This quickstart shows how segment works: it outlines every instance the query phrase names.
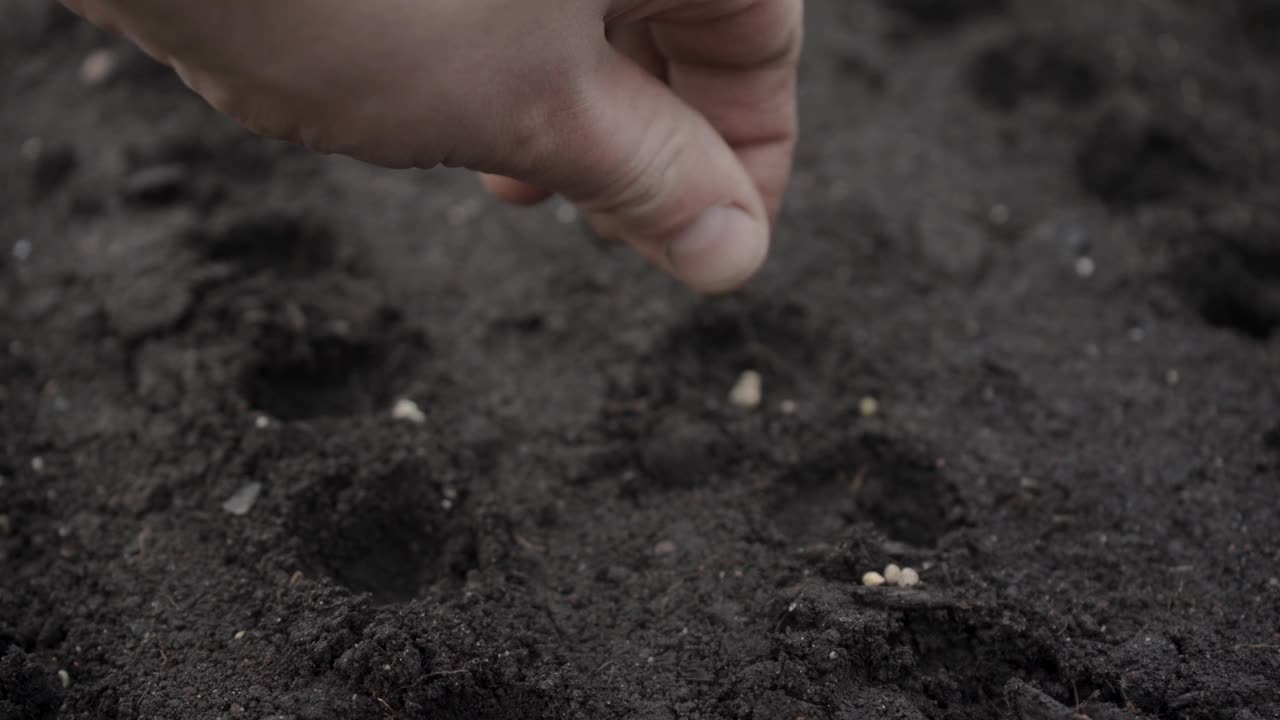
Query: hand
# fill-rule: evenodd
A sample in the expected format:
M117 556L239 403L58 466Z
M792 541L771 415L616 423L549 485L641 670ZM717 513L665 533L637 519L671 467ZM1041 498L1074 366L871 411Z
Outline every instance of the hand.
M484 172L489 190L512 202L532 202L556 191L579 206L599 233L622 240L696 290L729 291L746 281L762 265L791 168L797 125L795 103L796 68L801 45L803 0L386 0L376 3L329 0L64 0L73 10L103 27L121 32L174 71L210 104L259 134L390 167L464 167Z

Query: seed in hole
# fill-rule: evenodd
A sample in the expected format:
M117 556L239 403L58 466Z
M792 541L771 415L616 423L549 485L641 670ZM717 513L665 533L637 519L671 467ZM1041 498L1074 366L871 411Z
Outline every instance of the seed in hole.
M864 574L862 578L863 585L869 587L878 587L884 585L886 581L886 578L878 572L871 571Z
M753 409L759 406L762 400L762 377L758 371L748 370L743 372L729 394L730 402L735 406L747 409Z
M886 567L883 575L886 583L894 586L900 582L902 574L902 570L897 564L889 564Z
M903 587L911 587L920 583L920 577L917 571L912 568L908 567L902 569L899 584Z

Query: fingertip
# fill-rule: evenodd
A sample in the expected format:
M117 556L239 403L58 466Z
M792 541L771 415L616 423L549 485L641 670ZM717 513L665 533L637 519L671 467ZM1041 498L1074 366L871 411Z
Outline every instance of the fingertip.
M481 180L488 191L502 201L525 206L538 204L550 197L551 193L529 184L505 176L481 173Z
M674 275L695 290L709 294L722 294L738 289L757 273L766 259L770 241L770 230L765 224L739 208L731 206L717 206L708 209L692 224L669 240L664 249L666 262Z

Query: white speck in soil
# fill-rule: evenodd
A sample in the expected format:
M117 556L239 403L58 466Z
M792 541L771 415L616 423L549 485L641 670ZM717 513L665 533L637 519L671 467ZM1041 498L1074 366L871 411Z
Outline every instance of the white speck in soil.
M902 569L897 564L888 564L885 569L883 575L885 582L891 585L897 585L901 579Z
M858 405L859 413L864 417L873 417L879 413L880 407L878 400L873 397L868 396L860 399Z
M229 498L222 503L222 510L236 516L244 516L250 511L256 502L262 490L262 483L252 482L245 485Z
M839 657L837 652L833 650L828 654L828 658L831 660L835 660Z
M69 688L71 683L71 678L67 670L63 669L59 669L57 674L61 684L64 689Z
M886 581L884 576L877 572L872 571L865 573L862 577L862 582L864 586L871 587L878 587L884 585Z
M414 401L406 398L396 401L390 413L394 419L419 424L426 422L426 415Z
M672 555L677 551L678 547L674 541L668 540L662 540L655 544L653 551L655 555L661 556Z
M254 424L257 429L266 429L270 427L271 421L269 417L265 415L260 415L255 418Z
M912 568L908 567L902 569L899 581L899 585L903 587L911 587L920 583L920 577L917 571Z
M1146 336L1146 332L1144 328L1138 326L1134 326L1128 332L1128 337L1133 343L1142 342Z
M245 630L239 630L234 634L233 639L235 640L239 640L245 637L247 633Z
M753 409L759 406L763 397L762 378L759 372L752 370L746 370L741 375L729 393L729 400L735 406L746 409Z
M1170 369L1166 372L1165 379L1166 383L1170 386L1177 386L1181 380L1180 372L1176 369Z
M1076 259L1074 268L1076 275L1084 280L1090 278L1096 273L1096 263L1091 257L1083 256Z
M108 81L115 72L117 65L117 59L115 53L109 49L98 49L88 54L81 63L79 70L79 78L84 85L91 87L101 85Z
M39 473L43 472L46 466L43 457L39 456L36 456L31 459L31 467L34 472Z
M788 399L780 402L779 407L780 412L785 415L794 415L798 410L798 404L793 400Z
M11 253L14 258L19 261L25 261L30 255L32 251L32 245L31 241L25 238L20 238L13 244Z

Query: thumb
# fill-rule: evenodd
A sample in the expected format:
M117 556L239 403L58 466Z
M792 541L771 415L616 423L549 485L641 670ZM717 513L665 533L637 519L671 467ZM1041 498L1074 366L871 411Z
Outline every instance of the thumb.
M696 290L711 293L731 291L746 282L762 265L769 246L770 224L766 206L750 176L725 140L704 117L645 70L610 47L587 82L584 104L567 125L557 129L557 151L544 186L557 189L582 208L595 229L603 235L625 240L650 260Z

